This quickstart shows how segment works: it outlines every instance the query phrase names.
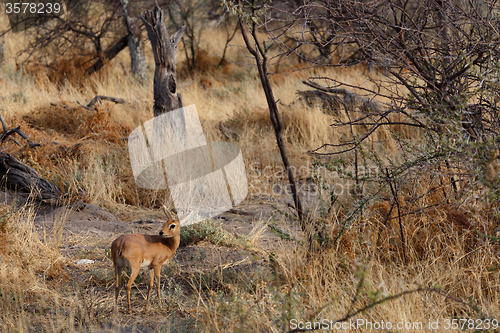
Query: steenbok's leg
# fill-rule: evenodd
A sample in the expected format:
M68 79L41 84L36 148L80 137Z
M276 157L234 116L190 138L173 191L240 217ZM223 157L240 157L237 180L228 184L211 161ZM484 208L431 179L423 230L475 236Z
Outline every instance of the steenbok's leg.
M154 273L153 269L150 269L150 279L148 289L147 299L146 304L146 312L148 311L150 296L151 292L154 282Z
M130 296L131 286L138 274L140 269L140 264L138 265L133 265L136 267L131 267L131 275L126 287L127 291L127 298L129 313L132 314L131 307Z
M116 307L118 307L118 299L120 287L121 274L122 268L115 264L115 278L116 282L115 289Z
M161 302L160 285L160 281L161 267L163 266L156 266L158 267L154 267L154 271L156 278L157 282L157 286L158 300L161 308Z

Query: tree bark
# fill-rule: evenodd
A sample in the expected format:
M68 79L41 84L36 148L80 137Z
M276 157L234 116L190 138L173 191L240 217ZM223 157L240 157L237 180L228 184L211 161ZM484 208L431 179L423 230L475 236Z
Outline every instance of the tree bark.
M130 0L120 0L125 19L125 21L128 33L128 45L131 57L131 65L132 71L137 78L141 81L145 79L146 69L146 64L144 50L144 46L141 34L140 23L136 10Z
M141 16L145 24L152 47L155 61L154 88L154 117L158 116L167 112L175 110L182 107L181 95L177 93L176 72L176 66L177 46L183 35L185 26L181 27L170 39L164 23L163 12L158 6L152 10L147 11Z

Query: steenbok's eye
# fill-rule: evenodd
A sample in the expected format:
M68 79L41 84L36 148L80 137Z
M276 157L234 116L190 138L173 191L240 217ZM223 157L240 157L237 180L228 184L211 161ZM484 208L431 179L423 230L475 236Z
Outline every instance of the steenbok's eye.
M169 230L171 230L175 229L176 224L175 226L175 224L172 224L169 226Z

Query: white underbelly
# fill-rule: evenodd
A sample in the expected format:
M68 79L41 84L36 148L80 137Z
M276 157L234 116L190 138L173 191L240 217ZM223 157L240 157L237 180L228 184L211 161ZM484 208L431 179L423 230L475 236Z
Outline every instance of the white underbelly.
M149 267L151 263L150 261L144 260L143 261L141 264L141 267Z

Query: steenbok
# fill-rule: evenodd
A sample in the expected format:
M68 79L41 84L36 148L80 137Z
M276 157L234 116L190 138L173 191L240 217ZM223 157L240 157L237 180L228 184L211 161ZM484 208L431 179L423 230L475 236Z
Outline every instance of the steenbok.
M120 285L121 272L124 267L129 267L132 271L126 287L127 292L128 310L132 315L130 297L131 286L138 274L141 267L148 267L150 271L150 279L147 297L146 312L148 311L150 295L156 275L157 283L158 298L161 306L160 287L160 275L162 265L169 259L173 257L180 243L180 222L172 217L164 205L163 207L164 211L167 216L168 220L164 225L158 235L130 234L126 234L119 237L112 243L111 248L112 259L114 263L116 284L115 289L116 305L118 308L118 300Z

